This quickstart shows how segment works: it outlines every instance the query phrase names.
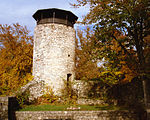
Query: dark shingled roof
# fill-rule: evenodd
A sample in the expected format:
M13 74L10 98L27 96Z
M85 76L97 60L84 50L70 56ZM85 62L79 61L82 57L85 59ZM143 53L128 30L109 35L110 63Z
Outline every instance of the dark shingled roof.
M43 16L50 15L46 17L50 17L48 18L53 17L53 13L55 12L56 14L56 18L62 18L62 15L65 15L69 18L66 18L70 21L75 23L76 20L77 22L78 17L71 12L66 10L59 9L55 8L52 8L48 9L43 9L37 10L33 16L33 18L37 21L43 18L41 18L42 14Z

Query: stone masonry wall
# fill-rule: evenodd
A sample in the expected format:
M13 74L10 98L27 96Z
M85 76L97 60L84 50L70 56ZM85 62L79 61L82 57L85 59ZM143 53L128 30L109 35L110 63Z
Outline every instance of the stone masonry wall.
M72 27L61 24L51 23L47 23L49 24L41 24L37 25L35 29L34 40L34 44L33 63L33 72L34 80L38 82L44 82L45 85L50 86L53 90L55 94L59 95L64 82L62 81L67 79L67 74L70 75L70 80L73 80L75 75L74 70L75 62L74 64L75 56L75 31ZM31 88L30 91L31 95L37 97L37 95L33 93L39 93L42 91L34 91L36 90Z
M135 113L127 111L17 111L16 114L16 119L19 120L139 120L139 119Z
M11 96L6 96L8 97L0 97L0 120L15 120L15 112L13 111L17 110L19 106L18 105L16 98Z
M0 97L0 120L8 120L8 97Z

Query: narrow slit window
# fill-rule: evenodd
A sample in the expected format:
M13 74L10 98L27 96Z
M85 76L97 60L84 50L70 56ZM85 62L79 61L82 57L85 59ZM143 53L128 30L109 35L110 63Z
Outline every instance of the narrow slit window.
M72 74L67 74L67 86L69 86L69 81L70 83L71 79Z

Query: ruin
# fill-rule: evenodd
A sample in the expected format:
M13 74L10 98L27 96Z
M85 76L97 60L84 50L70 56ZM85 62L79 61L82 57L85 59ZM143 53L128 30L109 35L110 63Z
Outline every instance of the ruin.
M55 95L60 95L60 90L65 82L62 80L70 81L74 79L75 74L74 70L75 64L75 34L74 25L78 17L71 12L69 11L53 8L51 9L46 9L38 10L33 16L37 23L37 26L35 27L34 36L34 40L33 61L33 71L34 81L40 83L39 88L38 85L30 88L30 94L35 97L41 96L41 92L42 90L41 86L44 85L51 87Z

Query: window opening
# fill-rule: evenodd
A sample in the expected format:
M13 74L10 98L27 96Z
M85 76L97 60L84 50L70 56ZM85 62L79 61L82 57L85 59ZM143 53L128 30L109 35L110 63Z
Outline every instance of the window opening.
M68 75L67 73L67 87L69 87L69 83L71 80L71 76L73 75L69 73Z

